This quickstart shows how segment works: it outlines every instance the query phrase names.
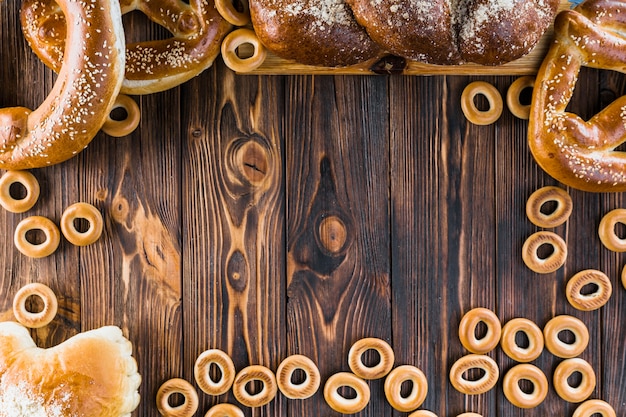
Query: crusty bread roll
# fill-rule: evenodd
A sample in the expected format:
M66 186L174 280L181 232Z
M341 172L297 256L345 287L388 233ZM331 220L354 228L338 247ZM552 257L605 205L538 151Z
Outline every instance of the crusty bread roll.
M252 22L258 36L268 49L278 56L304 63L326 66L341 66L365 61L382 51L411 60L440 65L475 63L486 65L498 65L520 58L531 51L554 19L560 0L250 0ZM364 46L361 50L354 49L360 37Z
M132 346L118 327L108 326L79 334L56 346L48 349L37 348L26 328L15 322L1 322L0 327L0 415L15 417L59 417L78 416L101 417L129 417L139 403L138 388L141 382L136 363L132 355Z

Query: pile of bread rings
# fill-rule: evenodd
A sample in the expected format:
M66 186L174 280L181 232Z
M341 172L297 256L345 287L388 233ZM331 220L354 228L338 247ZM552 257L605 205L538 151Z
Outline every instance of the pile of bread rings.
M101 236L103 229L103 218L99 210L91 204L84 202L77 202L65 208L60 221L60 229L50 218L39 215L33 215L22 219L16 227L14 234L14 244L21 253L32 258L41 258L46 257L54 253L60 245L61 233L72 244L76 246L86 246L95 243ZM31 172L24 170L12 170L4 173L0 178L0 205L9 212L16 213L23 213L33 208L38 201L40 190L39 182ZM42 242L33 241L28 234L36 231L41 231L45 237ZM15 196L12 189L15 184L21 186L25 192L24 196L20 198ZM87 223L85 230L79 230L77 223L82 221Z
M424 401L428 391L428 385L426 377L420 369L412 365L401 365L394 368L395 354L390 345L381 338L367 337L357 341L352 345L348 354L348 365L351 372L338 372L330 376L326 381L323 388L323 394L327 403L333 410L345 414L354 414L364 409L370 401L370 389L367 381L384 378L384 391L386 399L393 408L402 412L413 412L410 417L433 417L433 413L426 410L417 410ZM194 368L194 378L200 390L209 395L216 396L224 394L231 390L235 398L241 405L253 408L262 406L272 401L279 391L287 398L303 400L309 398L317 392L321 384L321 377L317 365L309 358L303 355L296 354L286 357L278 366L275 374L267 367L260 365L250 365L236 372L234 364L229 355L218 349L210 349L200 354L196 360ZM191 383L181 378L173 378L164 382L158 390L156 399L158 411L165 417L191 417L197 411L199 402L197 392ZM205 416L244 416L242 410L234 404L222 403L211 408ZM371 350L377 351L379 359L375 365L365 365L362 355ZM253 394L248 392L247 385L254 381L259 382L263 388ZM354 398L346 398L339 392L342 387L352 388L355 393ZM170 396L178 394L184 399L181 404L174 406L170 404ZM304 381L297 383L293 382L292 377L297 370L304 373ZM411 392L407 395L400 393L404 382L412 382ZM212 378L210 371L212 365L219 368L218 381Z
M545 346L550 353L563 360L554 369L552 381L555 390L560 398L571 403L581 403L574 413L576 417L589 417L598 412L605 417L615 417L615 411L608 403L597 399L589 399L596 385L596 377L592 365L578 356L583 353L589 343L589 335L586 325L578 318L568 315L558 315L549 320L542 330L532 321L526 318L515 318L508 321L502 326L500 320L494 312L486 308L479 307L470 310L462 316L459 326L459 339L466 350L470 352L460 358L452 365L449 377L454 388L463 394L470 395L483 394L495 387L500 375L498 364L488 354L500 345L504 353L518 364L509 369L504 376L502 385L505 397L515 406L521 408L534 408L541 404L548 394L548 380L541 369L530 363L541 355ZM467 379L468 371L473 369L482 369L483 376L475 380ZM528 340L528 346L521 347L516 341L517 332L522 332ZM528 380L533 386L531 393L523 391L519 384L521 380ZM574 387L567 380L576 373L580 373L582 380ZM567 331L575 336L572 342L563 341L558 335ZM477 326L482 323L487 328L486 333L481 337L476 336Z
M526 213L530 222L543 229L554 228L561 226L568 220L572 212L573 204L571 197L565 189L555 186L544 186L533 192L527 200ZM611 279L604 273L596 269L585 269L576 273L569 278L565 289L565 294L570 304L575 308L581 311L591 311L599 309L609 301L613 291ZM536 273L543 274L554 272L564 265L567 257L567 246L563 238L553 231L541 230L530 235L523 244L522 251L522 258L527 267ZM616 233L616 223L626 224L626 209L618 208L610 211L603 216L598 227L598 234L601 242L607 249L617 252L626 252L626 240L620 238ZM546 256L541 255L540 248L546 245L551 246L551 252ZM626 265L622 270L621 279L622 283L626 289ZM582 290L590 284L596 289L589 293ZM553 206L552 210L545 210L551 203Z

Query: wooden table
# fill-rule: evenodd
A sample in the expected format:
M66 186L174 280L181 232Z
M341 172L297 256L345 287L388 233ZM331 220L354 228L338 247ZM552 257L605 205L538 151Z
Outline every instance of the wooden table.
M349 370L346 357L351 344L368 335L388 340L395 352L395 365L413 364L428 377L429 391L423 407L445 417L471 411L488 416L570 416L576 406L558 398L552 386L545 402L533 410L516 409L503 395L501 378L496 387L484 395L464 396L452 387L447 376L453 362L468 352L459 343L458 326L463 313L477 306L493 309L503 323L515 317L527 317L542 327L554 315L571 314L586 322L592 340L582 355L598 373L593 397L608 401L622 417L626 412L626 293L619 280L625 257L605 249L597 237L598 222L608 210L626 205L624 194L591 194L569 189L575 206L569 222L553 230L567 240L569 255L564 267L546 276L533 273L521 261L523 240L538 229L527 220L524 209L528 196L541 186L557 184L536 165L526 145L527 124L506 110L495 125L480 127L467 123L460 109L461 90L476 78L493 83L504 96L515 76L237 76L218 59L214 66L190 82L166 92L136 98L144 115L140 127L129 137L112 138L100 133L86 150L66 163L33 171L43 190L38 204L26 215L0 211L0 318L10 320L13 294L27 282L44 282L57 293L61 310L50 326L31 332L40 346L50 347L81 331L112 324L120 326L132 342L143 380L137 416L156 416L155 393L162 382L176 376L193 382L193 362L207 348L221 348L233 356L237 369L259 363L274 370L288 354L306 354L319 365L323 382L336 372ZM105 216L104 236L94 245L79 249L65 240L51 257L35 260L19 254L11 240L17 223L28 215L44 215L58 223L65 207L80 200L94 204ZM35 57L19 35L16 2L5 2L2 7L0 108L16 105L39 106L55 78ZM579 312L568 304L563 288L572 274L587 268L601 269L612 279L614 293L607 305L595 312ZM588 118L626 90L625 76L585 69L577 88L572 109ZM333 416L320 391L309 400L289 400L282 395L260 409L244 408L246 416ZM369 382L372 397L362 416L399 416L385 401L382 380ZM550 378L560 360L545 350L534 363ZM201 416L216 402L233 401L231 393L215 399L199 391ZM491 353L503 375L515 364L499 347Z

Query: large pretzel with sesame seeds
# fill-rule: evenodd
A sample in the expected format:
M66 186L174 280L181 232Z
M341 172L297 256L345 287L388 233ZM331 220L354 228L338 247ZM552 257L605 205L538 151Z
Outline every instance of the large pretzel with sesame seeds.
M563 11L557 15L554 25L555 39L538 72L536 85L533 94L529 124L529 141L530 149L537 163L549 174L560 182L584 191L599 192L626 192L626 153L614 149L626 140L626 96L621 97L587 121L565 110L571 100L581 66L602 69L609 69L626 73L626 8L623 1L613 0L588 0L571 10Z
M98 132L108 116L121 87L124 70L124 34L119 3L115 0L99 0L79 1L59 0L59 6L69 18L68 22L72 30L67 33L68 52L61 63L58 77L48 96L36 110L20 107L0 108L0 169L11 170L43 167L65 161L84 149Z
M215 6L214 0L191 0L187 3L181 0L120 0L122 14L137 10L142 12L151 20L167 29L173 36L167 39L128 43L126 53L126 72L121 92L127 94L147 94L163 91L181 84L198 75L213 64L214 59L219 54L222 40L232 26L220 15ZM54 0L24 0L22 4L21 17L24 35L33 50L46 65L58 71L64 54L66 25L64 15Z

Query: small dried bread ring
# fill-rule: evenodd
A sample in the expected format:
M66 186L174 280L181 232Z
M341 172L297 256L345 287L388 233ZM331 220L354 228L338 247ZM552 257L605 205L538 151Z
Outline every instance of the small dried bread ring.
M622 286L626 289L626 265L625 265L622 270L621 277Z
M608 276L602 272L594 269L589 269L578 272L568 280L566 287L566 296L571 305L575 308L582 311L591 311L600 308L606 304L612 295L612 285ZM592 293L588 294L582 294L581 289L590 284L594 285L598 288Z
M236 72L243 73L251 72L261 66L265 60L267 55L265 47L261 43L253 30L246 28L240 28L231 32L225 37L221 47L221 51L224 62L230 69ZM239 48L244 44L252 46L253 50L252 55L244 58L240 57L238 53Z
M26 218L19 222L16 228L14 236L14 243L17 249L24 255L34 258L41 258L49 256L56 251L60 243L60 233L58 227L48 218L41 216L32 216ZM45 237L44 241L38 244L32 243L27 239L27 233L36 230L42 231Z
M519 119L528 120L530 113L530 102L527 104L521 104L521 94L525 89L534 87L535 78L531 76L524 76L518 78L512 83L507 91L506 102L511 113Z
M548 231L539 231L529 236L522 248L522 258L527 267L536 273L545 274L553 272L559 269L565 263L567 256L567 246L563 239L555 233ZM552 253L545 258L540 258L538 252L539 248L545 244L552 246Z
M250 365L241 370L236 376L233 385L233 393L236 399L243 405L249 407L259 407L267 404L275 398L278 389L274 373L266 367L261 365ZM263 387L258 393L254 394L249 393L246 388L246 384L253 381L258 381L262 383Z
M370 391L369 386L364 380L353 374L348 372L340 372L329 377L325 384L323 393L327 404L334 410L340 413L347 414L354 414L364 409L370 401ZM348 387L354 390L356 394L354 398L346 398L337 391L342 387Z
M194 377L200 389L207 394L216 396L224 394L230 389L234 381L236 373L234 364L230 356L221 350L217 349L210 349L201 353L196 360L194 367ZM210 371L211 364L217 366L220 372L220 379L215 381L211 378Z
M471 412L468 412L460 414L456 417L484 417L480 414Z
M501 324L499 319L494 312L486 308L479 307L468 311L461 319L459 327L459 337L462 344L466 349L472 353L481 354L487 353L494 349L499 343L501 335ZM479 339L476 336L476 329L480 322L485 324L487 328L487 333Z
M170 0L166 2L145 0L121 1L121 14L128 14L136 11L142 13L153 23L167 30L173 36L162 39L157 39L128 43L126 47L125 73L123 70L123 83L120 90L123 94L140 95L164 91L179 85L195 77L211 66L219 53L222 40L232 27L219 13L213 0ZM66 23L66 16L56 4L54 0L23 0L21 8L21 17L23 32L29 45L41 60L49 67L58 72L61 60L65 57L67 27L73 27Z
M83 202L79 202L73 204L67 208L63 213L60 224L62 233L69 242L77 246L85 246L95 243L100 237L103 230L103 219L99 210L91 204ZM82 232L76 229L75 221L79 219L83 219L87 221L89 225L86 231Z
M121 137L126 136L135 131L139 124L141 119L141 112L136 101L127 95L120 94L116 99L111 111L103 125L101 130L108 135L114 137ZM111 117L111 113L117 109L123 109L127 116L121 120L116 120Z
M483 394L492 389L497 383L499 376L499 369L497 364L493 359L486 355L482 354L469 354L458 359L452 366L450 372L450 381L455 389L460 392L467 395ZM465 379L464 374L471 369L479 369L485 372L481 378L474 380Z
M0 108L0 128L3 133L0 149L0 168L10 170L43 167L59 163L71 158L84 149L93 139L100 129L119 91L124 73L124 52L125 39L119 2L107 0L81 1L58 0L57 9L66 16L71 30L67 32L68 53L59 63L59 71L53 89L36 111L23 107Z
M591 417L595 414L599 414L603 417L616 417L616 413L612 406L604 401L596 399L591 399L593 400L588 400L579 405L574 412L572 417Z
M212 406L207 412L204 417L243 417L245 416L243 412L240 408L235 405L228 403L222 403Z
M393 350L388 343L381 339L369 337L361 339L354 343L349 351L348 358L348 364L352 372L356 375L361 378L370 380L382 378L390 372L394 365L395 357ZM369 350L373 350L377 352L379 356L379 362L375 365L370 367L363 363L363 354Z
M436 414L428 410L418 410L408 415L410 416L407 417L438 417Z
M28 211L34 206L38 199L40 194L40 190L39 183L33 174L28 171L22 170L11 170L5 172L0 179L0 205L9 212L16 213L22 213ZM14 184L19 184L24 187L26 194L23 198L14 198L11 193L11 186Z
M571 358L580 355L587 347L589 340L589 336L588 329L582 321L572 316L566 315L561 315L551 318L544 328L545 347L555 356L563 358ZM571 343L566 343L559 338L559 333L563 331L570 331L574 336L575 340Z
M560 187L552 186L545 186L533 192L527 201L526 208L526 213L529 220L536 226L544 228L553 228L565 223L571 214L573 205L572 200L568 192ZM549 202L553 202L557 204L552 212L546 214L542 212L542 206Z
M622 239L616 235L615 227L619 223L626 225L626 209L622 208L617 208L606 213L603 217L600 222L598 231L599 237L604 246L608 249L615 252L626 252L626 239Z
M501 347L505 354L515 361L524 363L533 361L540 356L544 348L544 337L542 331L537 324L530 320L525 318L515 318L508 321L503 327L500 343ZM524 333L528 340L528 347L520 347L515 340L518 332Z
M467 120L476 125L488 125L493 123L498 120L503 110L503 103L502 98L499 92L493 85L483 81L476 81L467 85L463 91L461 97L461 108ZM487 100L489 104L489 109L485 111L478 110L475 101L475 97L480 94L484 96Z
M411 365L401 365L392 370L385 379L384 386L384 392L388 402L395 410L403 412L409 412L418 408L424 401L427 395L428 389L428 384L425 374L418 368ZM408 382L409 380L412 384L411 392L404 397L401 393L403 383Z
M507 399L515 406L521 408L532 408L536 407L542 403L548 394L548 381L544 373L537 367L531 364L526 363L514 366L506 373L503 379L503 391ZM532 392L527 393L522 390L519 383L522 380L526 380L531 382L533 386Z
M215 6L218 11L223 18L227 21L234 26L246 26L250 21L250 14L248 2L245 0L238 3L242 9L241 11L236 8L233 0L215 0Z
M40 328L46 326L53 320L57 313L58 308L58 304L56 296L52 290L46 285L39 283L32 283L24 286L16 293L13 302L13 312L15 317L19 323L28 328ZM32 296L39 297L43 303L43 309L39 312L30 312L26 307L26 302Z
M319 370L315 363L309 358L303 355L291 355L284 359L277 368L276 377L278 387L283 394L288 398L293 399L305 399L310 397L318 391L321 382L321 378ZM296 370L304 371L305 379L302 383L295 384L292 380L293 375Z
M579 403L585 400L592 394L596 384L596 378L595 373L591 365L586 361L580 358L572 358L562 361L556 368L553 375L553 382L555 390L561 399L573 403ZM580 383L575 388L569 384L568 379L576 372L580 373L581 377Z
M180 378L172 378L161 385L156 394L156 402L157 408L160 414L165 417L192 417L198 409L199 401L197 393L191 384L185 380ZM175 406L170 405L169 401L170 397L175 394L180 394L184 400L182 404Z

